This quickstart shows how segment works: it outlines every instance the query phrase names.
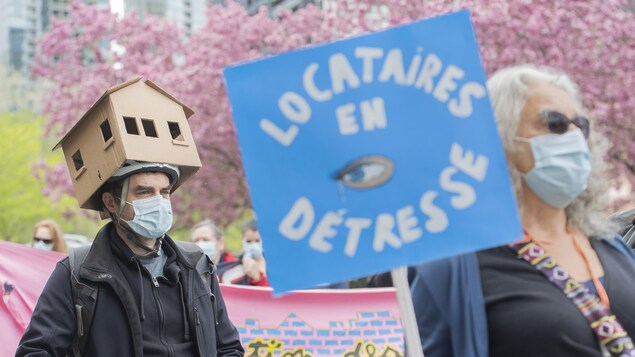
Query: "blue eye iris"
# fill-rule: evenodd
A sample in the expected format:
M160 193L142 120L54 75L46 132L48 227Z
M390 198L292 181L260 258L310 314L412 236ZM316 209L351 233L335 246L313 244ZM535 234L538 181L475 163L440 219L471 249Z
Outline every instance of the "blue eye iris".
M360 189L377 187L389 180L392 176L394 169L394 163L389 159L382 156L366 156L353 161L348 164L336 174L335 178L348 187Z
M357 183L361 183L375 178L380 176L386 169L385 165L370 163L362 163L357 166L352 168L350 172L349 172L342 177L342 180Z

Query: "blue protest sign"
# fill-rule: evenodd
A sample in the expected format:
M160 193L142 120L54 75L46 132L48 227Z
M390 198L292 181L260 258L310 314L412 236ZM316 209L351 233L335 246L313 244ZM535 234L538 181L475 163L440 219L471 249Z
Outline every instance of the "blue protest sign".
M270 284L278 292L341 281L389 270L400 265L407 265L502 244L521 237L522 233L504 156L485 87L485 76L468 11L459 12L393 28L380 32L288 53L261 60L226 68L224 74L235 121L249 188L263 242Z

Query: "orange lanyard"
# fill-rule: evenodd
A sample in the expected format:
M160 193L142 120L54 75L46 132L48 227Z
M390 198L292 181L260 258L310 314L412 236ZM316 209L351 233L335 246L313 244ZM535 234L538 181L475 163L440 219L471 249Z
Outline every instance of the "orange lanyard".
M573 243L577 251L580 255L591 277L591 279L598 293L600 299L610 310L610 303L608 295L605 289L599 279L594 273L591 267L586 255L579 244L576 240L573 234L570 233L568 228L568 226L566 230ZM529 240L533 241L531 235L525 230L525 236L523 240Z
M575 238L573 234L569 233L570 238L571 238L576 249L582 258L588 271L591 276L591 278L600 298L605 305L610 309L610 303L608 295L605 289L599 279L594 273L586 256L581 247Z

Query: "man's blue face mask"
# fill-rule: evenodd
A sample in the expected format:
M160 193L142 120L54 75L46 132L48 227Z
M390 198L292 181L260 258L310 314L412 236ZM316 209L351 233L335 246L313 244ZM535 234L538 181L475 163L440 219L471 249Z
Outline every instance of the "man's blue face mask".
M126 203L131 205L134 210L134 218L129 221L125 221L132 230L143 237L156 239L163 237L172 226L173 218L173 214L170 200L164 198L160 194L152 197L143 199L135 200L131 202L126 201Z
M534 167L523 176L527 184L541 199L551 206L559 208L566 208L587 186L587 179L591 171L590 156L587 143L581 130L576 129L562 134L550 134L540 135L530 138L517 137L516 140L527 142L530 144L535 162Z

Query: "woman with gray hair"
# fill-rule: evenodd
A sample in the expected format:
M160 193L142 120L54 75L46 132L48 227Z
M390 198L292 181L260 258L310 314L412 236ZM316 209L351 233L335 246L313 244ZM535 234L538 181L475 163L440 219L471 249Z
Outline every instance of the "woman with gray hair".
M495 73L487 82L495 117L506 155L525 234L522 240L503 246L420 265L411 287L422 344L426 357L443 356L635 356L635 350L630 336L635 336L635 284L621 284L635 276L635 254L615 235L615 227L605 218L604 211L607 202L603 160L607 142L593 128L583 107L577 85L565 74L552 68L523 65L503 69Z

